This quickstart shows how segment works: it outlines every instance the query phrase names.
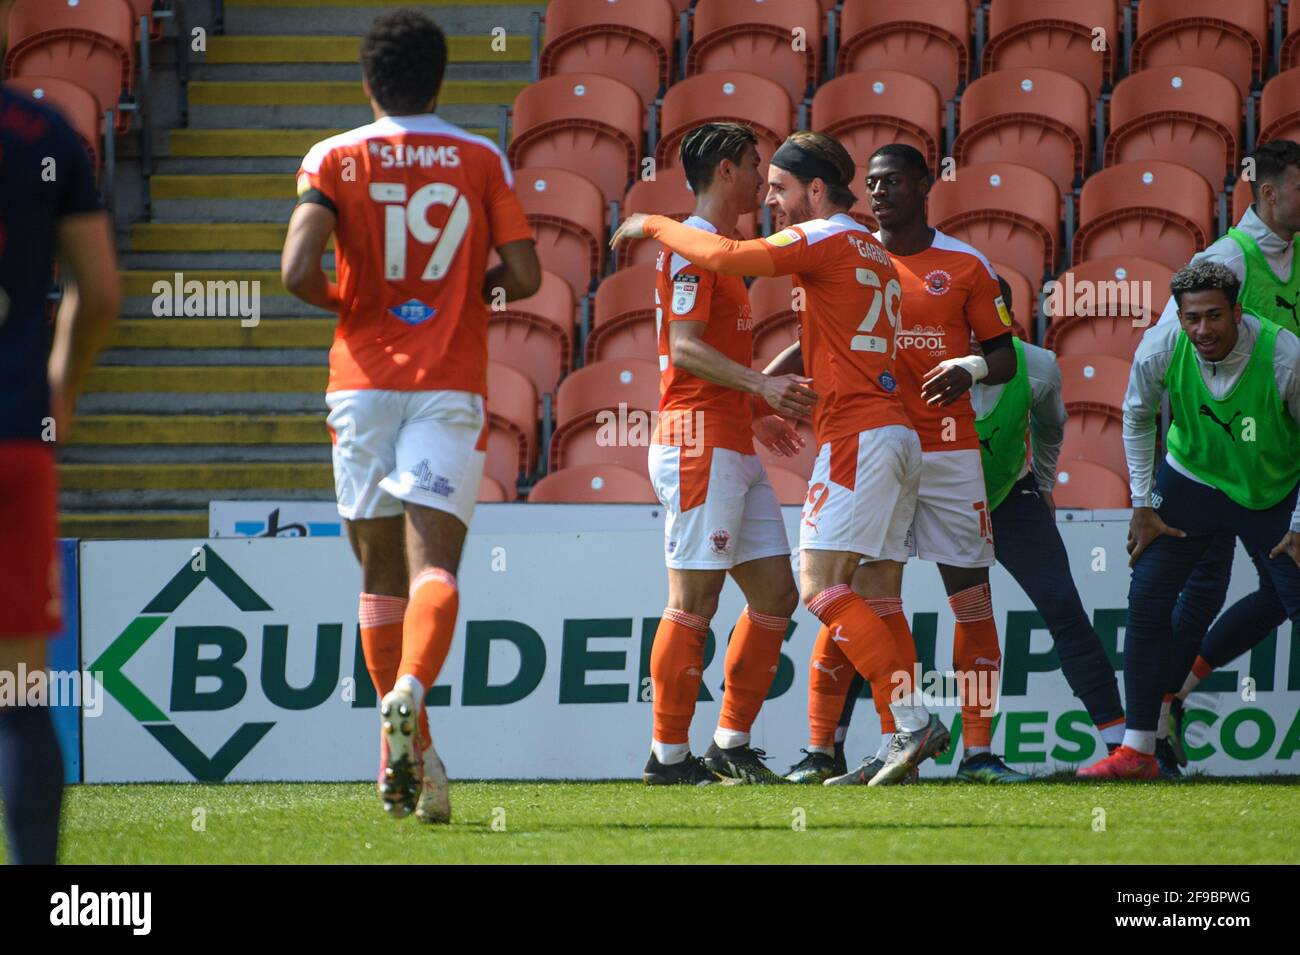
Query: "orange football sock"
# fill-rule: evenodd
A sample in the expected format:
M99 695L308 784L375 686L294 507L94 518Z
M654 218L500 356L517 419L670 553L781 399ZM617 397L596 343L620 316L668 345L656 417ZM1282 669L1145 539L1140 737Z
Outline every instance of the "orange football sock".
M858 672L875 686L878 679L891 688L901 679L910 687L912 672L910 662L898 658L895 642L888 627L861 596L857 595L848 585L836 585L821 592L808 602L808 608L830 630L829 639L836 644Z
M733 631L726 655L724 694L719 722L719 728L748 733L770 689L777 670L781 646L790 619L759 613L746 606L740 615Z
M434 684L448 653L454 632L458 607L458 591L456 577L447 571L439 568L427 568L411 582L410 597L403 624L403 652L397 675L411 674L426 690Z
M988 748L991 744L992 719L997 702L1000 665L1000 652L996 624L993 616L990 586L986 583L960 591L948 598L956 619L953 659L958 674L962 707L962 731L965 747Z
M914 640L903 609L901 597L867 598L868 604L887 626L894 641L895 652L900 662L906 663L910 668L916 661ZM879 685L872 683L872 699L880 719L882 736L896 732L894 716L889 706L891 685L887 682Z
M831 640L831 630L823 625L816 636L810 661L808 712L810 746L830 751L834 749L836 732L852 680L853 666L840 648L839 643Z
M702 676L705 644L709 621L702 617L669 607L664 612L655 634L650 661L653 696L653 739L659 743L684 744L689 741L689 727L695 708Z
M362 593L360 597L359 614L361 640L366 666L376 691L381 698L392 690L396 680L402 653L403 621L408 602L406 597Z

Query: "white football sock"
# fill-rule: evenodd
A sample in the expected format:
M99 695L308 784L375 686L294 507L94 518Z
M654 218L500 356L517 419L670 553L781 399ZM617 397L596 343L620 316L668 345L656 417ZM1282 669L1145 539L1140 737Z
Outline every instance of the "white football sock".
M965 758L982 754L991 753L991 746L973 746L967 745L964 749L964 754Z
M880 745L875 756L883 761L887 756L889 746L894 736L893 733L882 734Z
M713 738L715 743L721 748L728 749L749 744L752 735L748 732L724 728L719 726L715 730Z
M810 754L817 753L834 757L834 748L809 745L806 750Z
M923 705L910 705L903 703L890 703L890 709L894 716L897 731L908 732L916 732L926 727L930 719L930 715Z
M1123 723L1117 723L1100 729L1099 732L1103 743L1108 746L1121 744L1123 740L1126 727Z
M1129 748L1148 755L1155 755L1156 732L1152 731L1139 731L1126 728L1123 739L1123 745Z
M689 753L689 743L675 744L652 740L652 752L661 765L672 765L682 762Z
M410 693L410 694L416 702L417 708L422 705L425 694L425 689L417 678L410 674L405 674L397 679L395 683L395 689L402 689Z
M1166 739L1168 735L1168 719L1170 708L1170 701L1163 701L1161 705L1156 732L1156 739L1161 740Z

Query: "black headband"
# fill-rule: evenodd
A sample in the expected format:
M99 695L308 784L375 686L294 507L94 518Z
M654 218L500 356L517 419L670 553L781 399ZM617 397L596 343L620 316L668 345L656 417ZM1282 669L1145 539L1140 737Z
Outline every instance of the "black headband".
M786 139L771 158L771 163L805 180L820 178L829 186L848 186L841 173L835 166L791 140Z

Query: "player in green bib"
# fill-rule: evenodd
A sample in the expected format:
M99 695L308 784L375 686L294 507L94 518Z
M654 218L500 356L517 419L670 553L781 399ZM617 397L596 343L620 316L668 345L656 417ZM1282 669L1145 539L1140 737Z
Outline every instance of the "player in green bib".
M1156 733L1173 643L1173 613L1181 592L1201 558L1225 533L1235 535L1257 562L1291 621L1300 621L1300 511L1296 503L1300 477L1300 340L1293 333L1243 311L1238 298L1241 283L1229 267L1209 261L1187 265L1172 277L1171 289L1179 311L1179 324L1161 323L1145 334L1137 350L1124 403L1124 439L1134 510L1129 533L1132 572L1124 660L1127 724L1123 745L1101 762L1078 772L1087 778L1157 778ZM1159 403L1168 394L1173 422L1166 440L1167 454L1152 485Z

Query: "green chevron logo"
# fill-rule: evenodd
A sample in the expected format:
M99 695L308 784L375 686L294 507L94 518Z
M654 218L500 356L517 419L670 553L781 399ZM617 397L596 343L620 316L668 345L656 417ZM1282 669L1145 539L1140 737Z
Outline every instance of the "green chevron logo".
M125 668L129 662L204 580L210 581L240 612L271 611L271 606L256 592L207 544L195 550L191 558L146 605L89 667L106 692L128 711L198 782L221 782L247 755L276 723L272 722L244 723L214 754L206 754L177 727L165 711L152 700L126 675Z

